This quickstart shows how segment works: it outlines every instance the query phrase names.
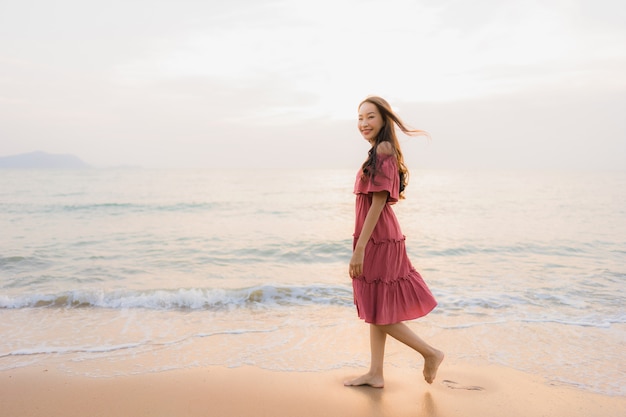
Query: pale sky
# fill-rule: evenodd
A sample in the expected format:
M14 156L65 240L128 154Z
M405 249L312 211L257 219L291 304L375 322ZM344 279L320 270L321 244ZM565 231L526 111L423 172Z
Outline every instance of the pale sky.
M326 0L304 1L234 0L104 0L0 0L0 156L40 150L55 153L73 153L94 166L136 165L148 167L357 167L369 149L356 129L357 104L370 93L385 97L409 125L431 132L431 142L419 137L401 139L409 168L545 168L626 169L626 2L622 0L541 1L485 0Z

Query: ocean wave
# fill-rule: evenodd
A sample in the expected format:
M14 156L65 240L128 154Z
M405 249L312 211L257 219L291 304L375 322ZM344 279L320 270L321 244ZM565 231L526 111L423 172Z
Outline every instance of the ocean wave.
M166 204L150 203L105 202L107 203L72 204L51 204L45 205L3 204L2 211L6 213L37 214L66 213L96 213L112 215L123 215L131 213L162 212L193 212L212 211L218 209L227 208L232 203L224 202L199 202Z
M88 354L109 353L127 350L135 350L139 348L154 348L178 345L190 339L197 338L204 338L223 335L240 335L258 333L273 333L279 329L276 327L271 327L266 329L240 328L210 332L204 332L187 335L167 341L162 341L158 342L154 340L148 339L136 342L95 345L71 345L67 346L59 345L48 345L18 349L7 352L0 352L0 358L12 356L29 356L59 354L79 354L84 353Z
M118 345L102 346L44 346L35 348L19 349L13 351L0 354L0 358L11 356L29 356L51 354L85 353L100 353L137 348L143 344L141 343L127 343Z
M64 211L100 211L117 210L119 209L124 212L145 212L149 211L162 212L178 212L201 211L209 211L220 207L222 205L217 202L203 203L185 203L163 204L146 204L124 203L112 203L59 206Z
M234 263L243 264L265 262L272 261L282 263L322 263L342 261L348 262L351 255L351 247L349 241L341 241L314 243L303 241L292 243L268 244L261 247L248 247L237 249L229 249L226 253L222 254L214 251L215 260L225 263Z
M438 325L439 328L450 330L454 330L467 329L477 327L490 326L507 325L513 323L540 324L546 324L550 323L565 326L584 327L608 329L614 324L622 324L626 323L626 317L615 317L581 318L578 320L571 318L543 317L545 318L522 318L516 319L512 318L489 321L484 321L468 322L446 325Z
M21 263L27 260L28 259L22 256L9 256L7 257L0 257L0 267L8 266Z
M32 268L42 268L48 266L49 262L37 257L31 256L22 256L17 255L13 256L0 256L0 271L12 271L17 269Z
M352 292L350 286L328 285L319 284L304 286L274 285L263 285L237 289L200 288L178 289L160 289L141 291L117 291L109 292L93 290L78 290L52 294L40 294L13 296L0 296L0 308L9 309L32 308L105 308L113 309L140 308L155 310L221 310L237 308L274 308L282 306L289 307L311 305L352 305Z
M453 246L442 249L433 249L424 247L421 253L428 256L437 257L480 255L480 254L501 256L506 255L524 255L559 256L566 257L579 256L591 250L590 248L580 247L564 244L560 245L554 244L526 243L524 244L519 244L495 246L486 246L467 244L459 246Z

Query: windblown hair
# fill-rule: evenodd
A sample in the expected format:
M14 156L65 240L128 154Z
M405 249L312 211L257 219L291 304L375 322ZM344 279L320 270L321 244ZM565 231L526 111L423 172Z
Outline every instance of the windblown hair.
M367 102L375 105L382 117L383 121L383 126L378 134L372 147L368 153L368 157L362 166L362 171L364 175L370 178L374 178L377 173L376 158L376 150L378 145L383 142L389 142L393 147L399 169L400 185L400 198L404 199L404 191L409 181L409 172L406 166L395 131L395 125L404 133L411 136L420 135L430 136L426 131L408 128L399 117L392 109L389 103L383 98L376 96L369 96L360 103L358 108Z

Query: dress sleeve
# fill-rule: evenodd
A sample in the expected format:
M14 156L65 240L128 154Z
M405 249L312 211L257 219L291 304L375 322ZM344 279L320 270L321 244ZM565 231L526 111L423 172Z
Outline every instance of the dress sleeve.
M396 159L394 155L377 155L377 170L376 175L372 178L368 178L361 175L357 176L357 180L355 184L355 194L367 194L386 190L389 194L387 202L392 204L397 202L399 198L399 173Z

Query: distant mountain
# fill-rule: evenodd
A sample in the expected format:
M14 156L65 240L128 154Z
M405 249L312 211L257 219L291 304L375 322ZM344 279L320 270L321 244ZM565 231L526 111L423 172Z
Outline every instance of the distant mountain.
M40 151L34 152L8 156L0 157L0 169L81 169L90 168L90 166L76 156L68 154L52 154Z

